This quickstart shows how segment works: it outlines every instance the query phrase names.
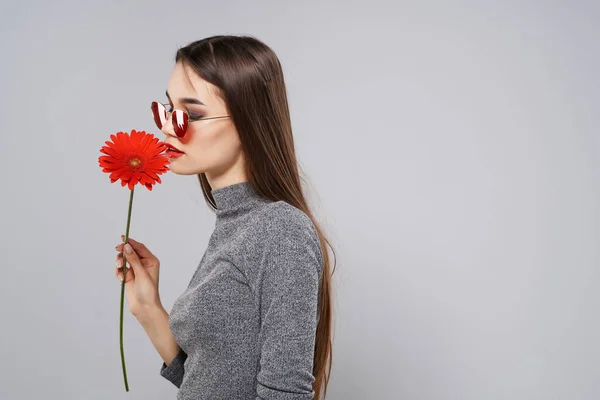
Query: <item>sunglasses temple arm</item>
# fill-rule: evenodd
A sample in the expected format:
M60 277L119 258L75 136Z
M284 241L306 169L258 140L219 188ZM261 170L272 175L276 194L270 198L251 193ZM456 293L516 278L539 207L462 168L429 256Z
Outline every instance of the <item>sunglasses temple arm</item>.
M231 116L220 116L216 117L211 117L198 119L201 120L217 119L220 118L227 118Z

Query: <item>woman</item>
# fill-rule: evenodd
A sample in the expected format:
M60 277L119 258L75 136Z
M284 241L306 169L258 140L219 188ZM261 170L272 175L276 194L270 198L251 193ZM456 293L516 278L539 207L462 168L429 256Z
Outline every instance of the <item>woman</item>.
M325 397L331 366L331 270L324 236L315 222L302 192L295 153L283 73L278 59L270 48L255 38L243 36L214 36L190 44L178 50L166 93L169 104L151 103L155 121L166 137L171 171L177 174L198 176L207 203L216 212L216 223L204 255L186 290L175 302L169 315L162 306L158 292L159 260L143 244L130 238L129 245L118 244L116 276L121 280L122 250L132 268L125 274L128 307L141 324L164 361L159 373L179 388L177 399L320 399Z

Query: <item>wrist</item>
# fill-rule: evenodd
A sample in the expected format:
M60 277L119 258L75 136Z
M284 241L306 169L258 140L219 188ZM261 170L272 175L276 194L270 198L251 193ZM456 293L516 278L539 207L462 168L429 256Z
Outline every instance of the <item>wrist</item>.
M166 316L168 319L168 314L160 302L159 303L149 306L144 307L136 314L136 318L141 325L145 328L150 327L159 321Z

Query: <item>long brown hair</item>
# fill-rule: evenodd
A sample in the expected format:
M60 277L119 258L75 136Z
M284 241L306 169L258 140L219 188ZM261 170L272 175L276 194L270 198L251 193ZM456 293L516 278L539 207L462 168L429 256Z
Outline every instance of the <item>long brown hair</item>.
M325 399L332 365L332 292L331 277L336 268L331 269L329 256L326 245L330 247L335 257L335 252L310 210L302 190L294 145L285 83L281 64L272 49L256 38L248 36L217 35L193 42L177 50L175 61L188 65L201 77L215 86L227 105L234 124L238 132L245 160L245 170L250 184L261 195L274 201L283 200L303 211L312 221L318 234L324 259L323 272L319 289L319 320L317 325L313 366L315 400ZM197 175L207 204L215 210L214 200L211 195L211 188L204 173Z

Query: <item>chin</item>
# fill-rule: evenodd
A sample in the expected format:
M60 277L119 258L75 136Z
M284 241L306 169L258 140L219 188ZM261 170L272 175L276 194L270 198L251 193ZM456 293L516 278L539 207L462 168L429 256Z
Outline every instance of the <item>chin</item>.
M169 166L169 170L173 173L179 175L195 175L199 174L203 172L203 170L196 168L191 168L178 165L177 160L171 161L171 162Z

